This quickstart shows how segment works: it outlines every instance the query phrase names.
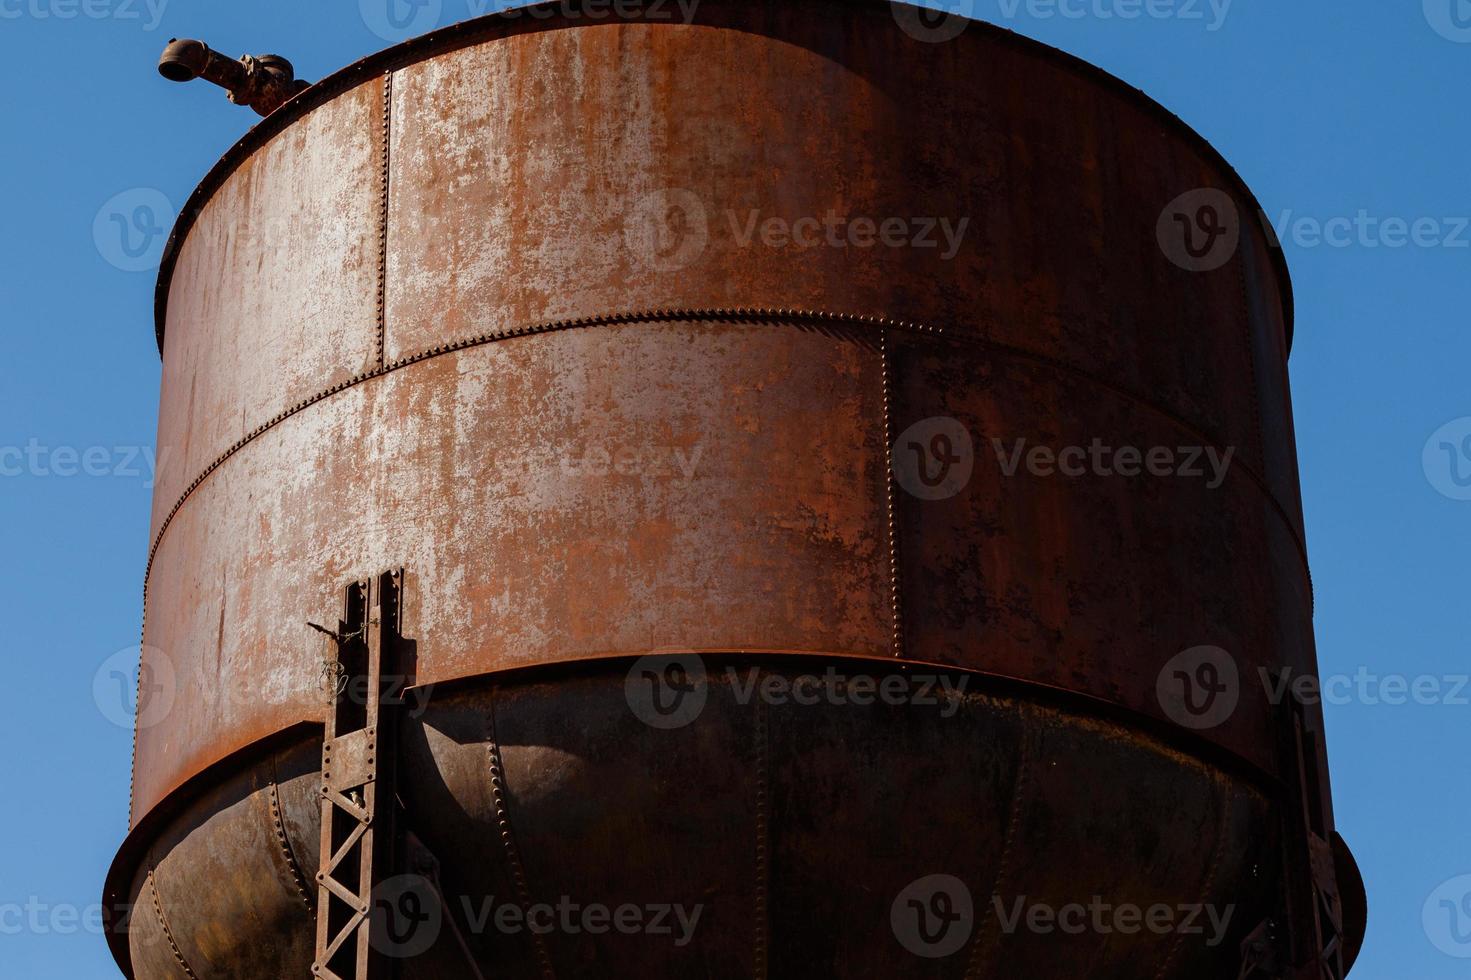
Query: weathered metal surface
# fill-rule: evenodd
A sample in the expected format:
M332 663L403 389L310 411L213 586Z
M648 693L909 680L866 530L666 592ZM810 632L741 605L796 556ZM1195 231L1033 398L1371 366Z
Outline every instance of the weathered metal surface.
M498 327L637 308L751 306L888 316L945 326L1049 357L1159 405L1261 468L1253 359L1279 356L1285 339L1249 330L1239 260L1207 273L1181 269L1161 249L1156 228L1167 205L1187 190L1220 189L1249 221L1241 233L1267 247L1250 201L1190 142L1164 129L1143 105L993 29L979 28L943 44L917 42L898 27L886 5L806 4L700 5L695 26L625 24L519 33L402 68L394 80L387 332L390 359ZM935 247L766 247L758 223L825 216L969 220L952 256L938 228ZM1257 301L1281 308L1275 277L1257 280ZM672 234L650 235L667 215Z
M529 676L495 686L488 678L437 696L407 722L402 786L406 825L442 862L446 907L432 946L400 962L404 977L473 976L447 922L452 917L483 976L752 977L763 949L773 976L911 977L1008 976L1020 965L1039 976L1062 976L1082 962L1098 977L1172 976L1235 980L1235 947L1268 911L1274 842L1262 835L1268 802L1257 789L1128 728L974 686L931 705L766 705L742 694L753 676L796 679L812 661L707 657L708 699L696 725L670 730L651 729L627 710L624 662L589 668L576 677ZM203 801L165 836L156 873L179 952L199 977L308 976L312 922L272 841L267 768L258 768L233 793ZM1029 906L1203 904L1232 909L1223 934L1035 933L1008 920L1022 897ZM891 905L912 881L940 871L961 879L975 902L975 924L961 953L935 961L916 957L891 937ZM578 907L665 904L700 913L686 943L669 934L497 927L486 910L560 902ZM292 817L289 844L302 862L317 857L306 824L311 778L279 781ZM144 933L133 936L136 977L174 976L172 947L150 947ZM822 662L857 680L873 665L835 660ZM203 833L212 852L180 846ZM420 936L404 928L405 948L421 949ZM305 744L291 758L307 763L314 747ZM258 936L270 936L274 949L257 949Z
M973 440L970 479L950 497L927 500L905 492L897 495L907 655L918 660L986 670L1088 694L1166 720L1156 683L1170 659L1188 649L1211 645L1232 652L1242 678L1239 706L1210 726L1209 736L1267 771L1275 771L1271 703L1258 671L1288 665L1299 675L1314 668L1306 563L1289 524L1258 475L1223 446L1201 446L1200 434L1136 398L1045 362L966 344L900 337L893 343L895 432L940 416L960 423ZM1024 460L1034 449L1091 448L1095 440L1107 447L1137 447L1141 457L1134 476L1092 467L1077 465L1077 455L1033 472ZM1150 475L1142 457L1150 447L1168 447L1179 470L1190 453L1201 475ZM926 466L938 466L924 445Z
M317 710L319 653L304 623L330 618L324 602L344 575L399 559L456 588L422 589L417 614L427 636L420 669L427 683L531 663L679 647L893 654L884 499L880 355L865 343L785 326L662 324L586 328L497 342L426 360L349 389L270 429L197 489L171 524L151 570L148 655L167 658L197 711L176 711L140 734L139 812L194 769ZM910 657L986 670L1074 689L1163 718L1154 680L1180 650L1211 643L1236 653L1244 675L1243 708L1209 734L1271 772L1265 686L1254 682L1257 666L1311 663L1306 568L1283 518L1244 464L1234 462L1214 490L1201 478L1006 476L994 442L1057 445L1195 446L1197 434L1085 378L975 347L895 338L895 433L928 416L952 416L974 433L975 475L950 501L896 496ZM310 469L282 468L279 461L317 456Z
M133 976L140 978L168 977L227 978L305 976L311 961L313 912L303 882L304 869L317 867L317 745L309 742L287 748L239 772L199 798L162 831L136 869L130 894L133 907L129 937ZM166 936L160 925L160 914L170 927Z
M139 816L198 767L298 719L319 715L321 642L304 624L333 621L338 584L359 571L402 562L425 584L410 597L425 684L530 663L640 652L663 646L889 654L891 630L883 511L884 459L878 354L867 346L787 327L654 323L570 330L486 345L421 362L347 390L275 427L236 455L193 493L164 536L150 576L147 655L167 659L190 703L141 732L136 790ZM282 471L281 459L313 460Z
M709 943L671 949L609 937L534 939L479 933L432 951L434 975L538 975L831 975L1072 975L1083 962L1100 976L1235 977L1237 948L1276 907L1275 778L1289 779L1261 671L1316 669L1286 366L1291 317L1285 272L1249 193L1213 151L1152 103L1072 60L982 24L941 45L914 40L884 3L705 0L687 24L632 17L488 18L385 53L304 94L223 160L180 225L163 270L161 472L148 574L146 658L179 688L174 710L139 732L133 819L164 811L219 761L323 712L323 639L306 625L334 621L340 583L394 565L414 570L404 633L416 638L418 683L466 685L410 728L409 824L450 895L587 895L638 902L702 894L719 925ZM974 696L949 729L904 711L768 711L734 703L723 681L702 723L674 736L639 724L614 681L631 657L667 648L828 662L834 657L952 665L1011 694ZM134 957L141 978L202 961L217 976L292 975L302 939L276 908L294 890L269 882L243 802L214 800L149 860L177 937ZM927 964L875 939L893 896L923 868L1047 902L1099 888L1124 900L1235 897L1244 909L1228 955L1151 937L983 935L962 959ZM1021 445L1166 447L1230 461L1199 476L1007 473L1005 456ZM1206 644L1228 650L1240 674L1236 708L1186 734L1157 686L1173 656ZM1159 239L1181 194L1204 190L1237 222L1240 242L1218 267L1198 272ZM829 217L933 222L934 246L768 243L761 223ZM910 434L937 418L965 433L970 477L941 495L905 478L906 453L955 447ZM196 917L181 894L242 852L237 897L257 918ZM249 943L288 928L280 959L251 972ZM512 683L504 672L550 665L564 672Z
M376 327L381 81L372 81L309 113L256 152L204 207L180 252L175 276L191 285L176 292L168 314L170 343L164 353L158 443L160 474L154 493L154 534L187 488L240 439L299 402L376 364Z

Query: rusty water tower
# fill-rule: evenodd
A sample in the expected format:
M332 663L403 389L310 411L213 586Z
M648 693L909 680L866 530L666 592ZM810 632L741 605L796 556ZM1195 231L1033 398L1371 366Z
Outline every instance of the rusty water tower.
M212 80L267 116L206 176L173 232L158 287L161 473L149 557L130 834L106 884L113 953L131 978L456 977L854 977L1326 978L1346 975L1364 932L1363 886L1333 823L1320 709L1276 682L1317 672L1287 370L1293 311L1286 267L1241 179L1205 141L1136 90L1066 55L992 26L870 0L569 3L486 16L395 46L308 88L279 57L225 60L196 42L174 42L160 67L169 78ZM1228 463L1200 479L1186 472L1190 455Z

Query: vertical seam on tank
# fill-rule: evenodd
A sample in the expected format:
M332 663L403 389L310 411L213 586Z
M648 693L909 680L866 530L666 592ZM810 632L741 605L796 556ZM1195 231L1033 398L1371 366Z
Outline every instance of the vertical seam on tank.
M898 659L904 656L904 645L901 572L899 560L897 517L893 452L893 417L892 366L888 328L879 331L882 380L882 400L884 443L884 471L890 603L892 621L891 654Z
M495 711L499 690L497 686L492 689L490 705L486 714L486 732L490 763L491 787L498 831L510 870L513 883L524 915L530 913L531 897L528 883L515 841L507 805L504 767L497 735ZM555 977L550 958L540 933L529 929L543 978L550 980Z
M1229 818L1229 803L1220 780L1215 780L1217 789L1221 792L1220 810L1216 822L1216 839L1213 846L1211 861L1202 889L1201 900L1208 906L1222 861ZM1185 932L1177 929L1158 970L1154 975L1154 980L1164 980L1184 940Z
M990 895L978 896L985 903L985 911L977 926L965 975L968 980L979 980L986 962L988 926L992 918L991 912L1008 881L1011 858L1015 848L1024 806L1024 799L1028 783L1029 737L1023 710L1018 710L1019 731L1017 771L1014 782L1009 816L995 878Z
M298 893L309 913L314 913L314 903L309 895L304 874L285 831L278 788L278 777L275 756L270 761L272 775L269 784L269 801L275 836L284 857Z
M1235 265L1242 301L1247 344L1253 429L1256 440L1257 456L1253 463L1266 480L1265 451L1265 434L1261 423L1260 392L1257 375L1257 354L1255 348L1256 332L1251 297L1248 289L1245 270L1249 247L1238 248Z
M154 871L149 871L147 880L152 900L152 904L158 921L177 963L191 980L198 980L197 976L186 961L176 942L163 910L154 878Z
M386 318L388 247L388 231L390 196L392 114L394 72L390 70L384 73L382 115L380 131L380 188L377 266L378 278L376 304L376 338L375 353L377 368L384 368L386 353Z
M136 677L132 747L132 759L130 773L130 791L128 809L128 828L131 833L134 826L133 813L136 797L136 777L141 715L140 704L143 687L143 667L142 660L145 650L146 624L148 585L148 575L146 571L143 586L142 607L143 611L140 623L138 662Z
M769 774L767 710L762 697L756 697L754 703L755 775L756 779L755 800L755 869L756 873L754 911L753 975L756 980L766 980L769 960Z

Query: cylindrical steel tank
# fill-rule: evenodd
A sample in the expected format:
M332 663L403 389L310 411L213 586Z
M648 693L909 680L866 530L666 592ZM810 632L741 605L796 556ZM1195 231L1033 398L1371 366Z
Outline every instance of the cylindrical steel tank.
M435 945L398 963L403 976L1237 978L1245 958L1301 957L1301 922L1335 923L1348 957L1362 927L1358 882L1332 824L1317 707L1277 695L1276 678L1317 671L1287 375L1292 313L1286 269L1247 188L1206 142L1132 88L1072 58L994 27L866 0L565 4L485 17L397 46L318 84L260 123L207 177L174 230L159 285L160 471L148 568L131 834L107 884L119 965L137 979L310 976L316 916L326 639L306 625L336 622L344 582L405 568L402 632L414 649L398 776L403 830L437 859L450 920ZM700 909L690 931L498 928L472 915L492 896L500 904ZM1082 930L1038 927L1029 910L1089 906L1195 909L1203 928L1128 928L1105 916ZM646 655L673 656L703 708L675 724L647 708L670 675Z

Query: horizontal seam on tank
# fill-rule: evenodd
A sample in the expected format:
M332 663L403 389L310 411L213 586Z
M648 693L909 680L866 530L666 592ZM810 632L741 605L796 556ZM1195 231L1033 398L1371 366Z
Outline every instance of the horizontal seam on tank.
M1030 360L1077 376L1148 408L1218 449L1223 443L1165 407L1068 362L974 334L949 331L942 327L880 316L791 309L749 308L670 308L548 320L475 335L425 349L352 376L299 401L252 429L218 456L185 488L162 522L150 548L144 574L145 592L157 553L170 524L194 491L221 465L260 436L298 413L342 391L432 358L514 338L592 327L664 322L727 321L794 326L823 325L852 326L892 330L908 334L938 336L954 342L991 349ZM1292 536L1306 574L1309 564L1305 543L1290 517L1267 483L1248 463L1236 463L1271 503Z

